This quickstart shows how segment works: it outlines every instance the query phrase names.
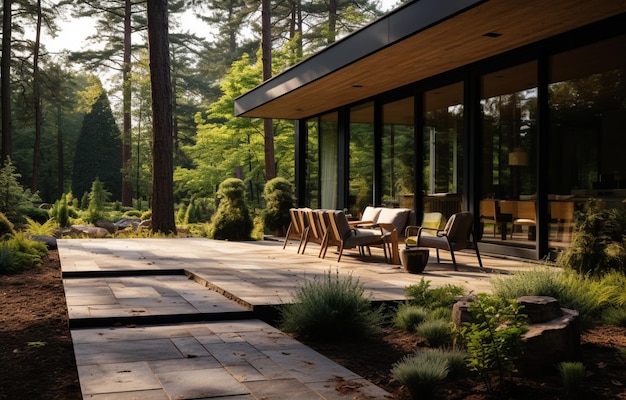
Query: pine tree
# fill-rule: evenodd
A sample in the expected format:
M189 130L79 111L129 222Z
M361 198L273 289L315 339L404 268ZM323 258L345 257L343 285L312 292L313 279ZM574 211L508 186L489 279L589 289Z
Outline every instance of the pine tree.
M101 180L105 188L112 194L112 200L121 200L122 182L121 170L122 166L121 146L122 146L120 129L115 122L108 97L103 90L89 111L84 117L80 135L77 142L74 163L72 185L72 192L78 196L90 191L93 182L97 177Z

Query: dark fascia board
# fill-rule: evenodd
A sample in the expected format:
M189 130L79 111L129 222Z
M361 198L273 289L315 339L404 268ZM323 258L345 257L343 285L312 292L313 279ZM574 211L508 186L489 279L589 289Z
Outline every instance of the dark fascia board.
M301 62L297 64L235 99L234 114L239 116L294 90L298 89L308 84L389 46L396 42L420 32L488 0L417 0L395 10Z

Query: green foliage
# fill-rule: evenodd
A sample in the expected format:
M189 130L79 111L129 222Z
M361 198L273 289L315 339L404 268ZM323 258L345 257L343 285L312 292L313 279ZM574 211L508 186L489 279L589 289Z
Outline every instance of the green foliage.
M438 307L429 312L427 320L434 320L441 319L451 321L452 319L452 309L448 307Z
M91 191L89 195L89 203L87 211L87 220L92 223L96 223L98 221L106 219L106 215L105 210L106 204L111 194L105 190L103 182L96 178L92 184Z
M152 216L152 210L148 210L141 214L140 220L141 219L142 221L149 220L150 220Z
M413 399L428 399L432 397L434 388L441 383L448 375L449 362L446 356L441 353L426 352L422 351L411 355L406 356L392 366L391 372L394 378L403 384L409 391Z
M348 340L369 335L380 327L383 318L381 309L372 309L369 299L364 296L364 289L357 279L353 279L351 275L340 277L338 271L334 278L330 271L325 273L323 279L314 279L297 288L294 294L292 304L286 304L280 307L280 328L287 332L293 332L311 340L330 341L337 341Z
M399 328L410 332L414 332L417 325L421 323L427 319L429 312L428 310L422 307L409 304L410 303L401 303L398 307L393 321L395 326Z
M182 224L189 224L210 221L211 217L215 211L215 207L213 199L207 198L192 198L184 213Z
M66 196L62 196L61 199L57 200L53 205L49 212L51 218L57 222L60 227L66 227L70 226L69 209Z
M72 177L72 193L84 193L89 191L93 181L97 178L102 181L104 185L112 194L112 199L116 200L121 198L122 173L122 145L121 134L112 112L110 103L106 93L100 85L98 96L90 110L84 117L80 133L76 145ZM97 81L94 85L96 93L100 84Z
M17 273L25 269L40 265L42 258L47 254L48 250L44 244L30 239L22 233L17 233L6 240L0 241L0 274L8 274Z
M0 212L0 238L4 237L6 235L11 235L15 234L14 224L3 214L5 213Z
M139 218L142 216L142 212L139 210L133 209L129 209L131 210L126 210L122 215L123 218L131 218L129 219L135 218Z
M415 329L415 333L419 336L427 339L430 346L435 347L442 347L451 345L454 338L455 328L454 324L450 320L442 319L438 319L434 320L426 320L419 324Z
M566 397L570 399L578 398L578 395L584 386L585 370L585 365L581 362L563 362L559 364L559 371L563 384Z
M457 300L457 299L465 294L465 289L461 286L452 285L448 284L442 287L431 289L430 286L430 282L422 278L419 284L410 285L405 288L405 293L411 304L417 305L433 309L440 307L447 307L451 308Z
M602 319L605 325L613 325L617 326L626 327L626 308L622 307L610 307L605 309L602 313Z
M447 348L427 348L421 351L426 353L433 357L444 357L448 362L448 377L451 378L461 376L467 372L467 364L466 362L467 352L461 349L449 347Z
M503 301L494 296L479 292L475 301L470 302L468 309L472 316L472 323L465 324L460 330L460 334L467 348L468 356L468 366L470 370L478 372L490 393L503 395L511 381L512 375L516 370L515 363L523 353L523 335L527 330L525 315L520 313L520 308L514 299ZM497 378L494 388L493 376Z
M249 240L253 225L248 208L245 202L245 186L242 180L234 178L230 178L221 183L218 190L218 194L219 204L216 212L212 219L212 239L241 240Z
M30 235L53 236L59 228L59 224L57 223L55 219L49 219L44 223L42 224L34 220L27 218L27 223L24 228L24 232Z
M263 220L266 228L272 231L283 229L286 231L291 219L288 210L294 206L293 194L294 190L293 185L286 179L281 177L277 177L268 181L265 185L263 195L266 202L266 206L263 215Z
M562 307L573 309L579 312L583 324L589 324L592 318L598 314L604 306L614 301L615 288L620 286L605 285L599 279L582 275L573 271L564 271L554 268L544 267L526 271L520 271L511 276L492 279L493 294L502 300L517 298L523 296L548 296L556 298ZM609 275L613 277L617 275Z
M8 158L0 170L0 210L12 223L20 225L23 221L23 211L33 207L33 203L39 200L37 196L31 194L29 190L22 188L18 181L21 175L17 173L15 167Z
M626 234L626 212L616 209L601 209L591 202L586 205L584 211L576 214L576 226L571 245L558 256L557 263L585 275L595 275L600 276L612 270L626 273L626 249L624 245L624 238Z

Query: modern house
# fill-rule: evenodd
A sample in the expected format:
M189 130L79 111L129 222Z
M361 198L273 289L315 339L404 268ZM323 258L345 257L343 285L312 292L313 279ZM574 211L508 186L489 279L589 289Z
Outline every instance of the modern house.
M367 204L414 208L417 212L439 211L448 216L460 210L471 210L482 227L481 250L536 259L540 259L569 244L574 211L593 198L603 207L625 207L626 191L626 0L416 0L391 12L236 99L235 112L237 116L296 120L296 193L299 204L317 208L349 209L356 214Z

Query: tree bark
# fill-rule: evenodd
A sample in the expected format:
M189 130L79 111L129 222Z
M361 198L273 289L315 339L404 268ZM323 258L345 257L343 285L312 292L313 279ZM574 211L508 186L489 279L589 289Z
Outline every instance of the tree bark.
M128 207L132 206L132 198L133 192L130 175L132 158L131 151L131 144L132 140L131 133L132 126L131 125L131 61L131 0L125 0L124 25L123 73L123 123L122 146L122 163L123 167L122 180L122 205Z
M0 81L0 93L2 120L2 132L0 156L0 161L2 166L11 157L12 149L12 127L11 104L10 70L11 50L12 28L12 0L3 0L2 52L0 62L0 72L1 76Z
M150 60L150 66L152 97L153 129L153 166L152 231L169 234L176 233L174 217L173 190L173 147L172 98L172 87L170 73L167 0L149 0L147 4L148 33Z
M39 61L40 41L42 25L42 15L41 0L37 0L37 11L36 36L33 53L33 92L34 102L35 124L35 135L33 149L33 166L31 186L31 192L34 193L38 191L38 176L40 157L41 140L43 120L42 113L41 87L40 80Z
M272 74L272 70L271 49L272 45L271 32L271 8L270 0L262 0L262 51L263 73L263 80L265 81L271 78ZM264 137L265 159L265 175L266 181L276 177L275 157L273 133L273 125L271 119L264 119Z

